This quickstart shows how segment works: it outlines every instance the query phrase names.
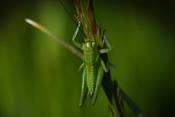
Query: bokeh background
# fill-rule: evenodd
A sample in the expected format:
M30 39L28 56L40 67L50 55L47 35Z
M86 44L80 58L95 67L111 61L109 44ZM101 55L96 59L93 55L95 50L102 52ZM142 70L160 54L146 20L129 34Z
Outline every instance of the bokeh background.
M92 107L88 96L82 109L78 107L81 88L81 72L76 72L82 62L80 59L50 37L26 23L23 19L28 18L35 20L46 27L69 43L73 45L71 39L76 29L75 25L63 8L60 4L58 0L17 0L13 1L8 0L6 1L1 1L0 8L0 117L88 117L108 117L108 101L102 88L101 88L96 105ZM175 108L175 53L175 5L173 1L168 1L144 0L140 1L134 0L132 2L128 0L121 1L111 0L93 0L94 4L95 16L101 26L102 30L106 29L109 42L113 45L113 50L109 55L110 62L114 63L117 67L111 69L112 76L116 76L119 85L133 100L147 117L171 117L175 116L174 112ZM64 0L63 2L72 16L76 14L73 0ZM126 117L133 117L135 116L129 107L125 104ZM83 37L80 32L77 37L77 41L83 42Z

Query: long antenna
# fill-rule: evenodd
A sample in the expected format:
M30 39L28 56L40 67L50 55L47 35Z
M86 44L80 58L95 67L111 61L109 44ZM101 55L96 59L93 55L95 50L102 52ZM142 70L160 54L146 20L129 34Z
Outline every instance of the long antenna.
M68 13L69 17L73 20L74 24L78 27L78 25L71 15L70 14L64 5L61 1L62 0L59 0L59 1L67 13ZM86 37L84 33L81 29L79 26L80 30L84 36L85 37Z

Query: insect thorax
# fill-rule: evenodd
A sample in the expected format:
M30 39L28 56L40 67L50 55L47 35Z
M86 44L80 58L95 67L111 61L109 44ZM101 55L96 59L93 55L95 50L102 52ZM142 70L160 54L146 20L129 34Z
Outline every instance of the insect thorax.
M96 63L98 56L99 56L98 51L95 47L95 45L93 45L93 42L85 42L83 45L84 57L84 61L86 64L87 65L94 65Z

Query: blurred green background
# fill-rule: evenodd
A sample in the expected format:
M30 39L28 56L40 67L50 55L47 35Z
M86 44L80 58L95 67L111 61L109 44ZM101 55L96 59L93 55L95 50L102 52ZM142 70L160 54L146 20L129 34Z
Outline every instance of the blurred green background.
M98 117L96 116L108 117L108 101L102 88L101 88L96 105L92 107L88 96L82 109L78 107L81 88L81 72L76 72L82 61L65 48L50 37L26 23L23 19L29 18L34 20L46 27L68 42L73 45L71 40L76 28L73 22L60 4L58 0L32 0L34 1L26 0L7 1L9 0L0 3L0 117L83 117ZM129 95L147 117L171 117L175 116L174 112L175 108L175 60L175 39L175 5L173 1L168 1L164 2L151 0L142 0L140 1L134 0L130 3L129 0L120 1L110 0L93 0L94 4L95 16L101 26L102 30L106 29L109 42L113 45L113 50L109 55L109 60L118 67L111 69L112 76L116 76L120 87ZM64 0L63 2L72 16L76 14L73 0ZM134 113L129 108L125 103L126 117L134 117ZM77 37L78 41L83 42L83 37L80 32Z

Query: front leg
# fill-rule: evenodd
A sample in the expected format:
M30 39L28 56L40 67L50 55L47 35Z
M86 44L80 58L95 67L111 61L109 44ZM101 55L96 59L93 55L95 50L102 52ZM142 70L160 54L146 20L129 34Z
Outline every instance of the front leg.
M79 103L79 107L82 107L86 98L86 97L88 93L87 83L86 76L86 68L84 68L82 78L82 89Z
M75 41L75 39L78 33L80 26L81 23L77 17L76 17L78 21L78 26L73 36L72 40L75 45L79 48L82 49L82 45L79 43Z
M102 54L107 53L111 51L112 51L112 47L108 41L106 37L106 30L103 32L104 36L104 40L107 45L108 48L99 50L100 53Z

